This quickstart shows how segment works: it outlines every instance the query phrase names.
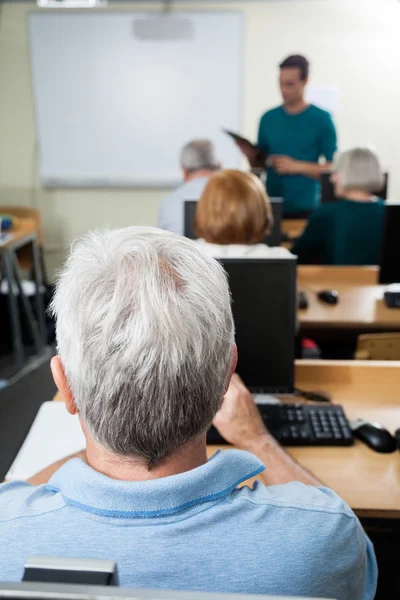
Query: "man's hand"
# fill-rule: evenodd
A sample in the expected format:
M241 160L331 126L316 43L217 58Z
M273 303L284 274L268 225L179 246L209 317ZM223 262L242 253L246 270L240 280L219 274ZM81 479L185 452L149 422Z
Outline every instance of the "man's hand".
M221 409L214 418L214 425L225 439L232 444L245 449L249 449L255 445L258 441L263 439L269 435L266 429L257 407L250 393L238 375L233 374L227 393L225 395Z
M271 485L287 483L293 481L299 481L309 485L321 485L319 481L310 473L293 460L268 432L264 424L258 409L250 393L238 375L234 374L232 378L221 408L215 417L213 423L224 438L232 444L256 455L268 468L259 476L266 485Z
M300 161L284 155L272 155L268 157L268 166L272 166L279 175L302 175L319 181L321 173L332 167L331 163L322 164L305 161Z
M290 175L302 173L302 168L303 162L299 161L284 155L274 155L269 158L272 165L279 175L288 174Z

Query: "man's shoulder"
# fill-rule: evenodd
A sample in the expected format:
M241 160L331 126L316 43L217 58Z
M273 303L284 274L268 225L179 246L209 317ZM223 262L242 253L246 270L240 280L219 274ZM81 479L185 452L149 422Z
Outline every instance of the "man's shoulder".
M279 116L283 113L283 110L282 105L280 105L270 109L263 114L261 118L261 121L267 121L272 120Z
M162 199L162 204L169 204L177 202L182 203L186 200L198 200L208 180L208 177L203 177L190 180L182 183L171 192Z
M299 511L304 518L314 518L315 513L344 517L356 520L355 515L347 504L334 492L328 488L311 486L296 482L272 486L265 486L257 481L252 488L248 487L237 489L231 495L231 502L241 502L260 507L265 507L269 509L273 507L280 511L292 510Z
M309 114L313 119L322 124L331 124L332 122L332 116L330 112L319 107L313 104L310 104L309 109Z
M179 184L176 188L166 195L161 200L162 204L167 205L173 203L177 201L183 201L184 199L184 194L186 183Z
M18 519L38 516L42 516L66 506L65 502L60 494L56 494L49 485L34 486L28 483L21 481L13 481L0 484L0 524Z

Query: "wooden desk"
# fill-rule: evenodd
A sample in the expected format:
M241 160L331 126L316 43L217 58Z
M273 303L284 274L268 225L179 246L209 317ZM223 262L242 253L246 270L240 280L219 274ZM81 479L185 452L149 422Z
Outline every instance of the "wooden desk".
M301 447L288 449L292 456L308 469L327 486L337 492L353 509L361 517L400 518L400 452L386 455L376 453L357 440L354 446L349 448L321 448ZM330 394L335 402L343 405L349 418L362 417L380 422L392 432L400 425L400 362L340 361L296 361L296 387L307 390L323 390ZM216 451L217 447L209 446L209 456ZM62 400L61 394L57 394L54 400Z
M378 285L378 267L300 266L297 270L298 276L298 288L304 291L308 297L309 305L308 309L297 311L301 329L348 329L357 330L361 333L368 331L400 331L400 310L387 308L383 300L384 286ZM333 306L319 301L316 296L316 292L325 289L335 289L339 292L340 300L338 304Z
M36 227L34 219L28 218L19 218L18 221L18 226L16 229L9 232L12 236L12 239L5 243L0 246L0 251L12 247L26 238L36 234Z
M289 453L301 464L309 470L328 487L332 489L349 504L359 517L400 518L400 452L389 454L379 454L371 450L359 441L355 441L355 445L349 448L318 448L306 447L288 448ZM343 405L349 419L361 417L378 421L392 432L400 425L400 362L342 361L296 361L296 387L307 390L323 390L331 394L333 401ZM209 454L213 453L217 447L209 446Z
M281 227L282 232L287 234L291 239L295 238L300 237L305 228L307 224L307 220L301 219L283 219Z
M16 229L10 232L12 236L10 240L0 246L0 256L3 275L8 283L8 302L10 326L12 338L15 368L16 372L22 372L29 362L24 347L22 331L22 321L21 312L24 316L25 323L30 333L35 349L35 359L46 359L48 355L45 313L43 298L43 281L39 251L36 234L36 225L34 219L28 218L20 218ZM19 259L21 250L28 250L29 262L33 272L33 279L35 286L34 298L36 313L32 310L30 301L25 294Z

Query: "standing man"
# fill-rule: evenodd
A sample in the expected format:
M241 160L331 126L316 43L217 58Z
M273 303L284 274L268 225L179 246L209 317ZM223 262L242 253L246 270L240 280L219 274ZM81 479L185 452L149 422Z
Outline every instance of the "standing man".
M267 191L270 197L284 197L284 216L307 216L317 206L319 199L319 178L322 171L329 168L337 147L336 131L330 114L314 105L307 103L304 96L309 74L309 62L303 55L291 55L280 64L279 84L283 100L283 104L265 113L261 119L259 127L258 144L261 149L268 154ZM326 162L323 166L318 162L322 156Z
M184 236L184 204L185 200L195 200L199 199L209 178L215 171L220 169L221 165L216 156L214 145L210 140L204 139L197 139L186 144L181 151L180 161L183 177L183 183L168 196L161 201L158 219L158 227Z

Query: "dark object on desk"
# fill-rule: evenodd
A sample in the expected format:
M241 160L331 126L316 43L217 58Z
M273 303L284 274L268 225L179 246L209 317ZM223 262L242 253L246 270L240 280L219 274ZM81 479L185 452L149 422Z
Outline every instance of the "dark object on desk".
M13 220L12 216L7 214L8 215L0 215L0 231L3 232L9 232L12 230L13 226Z
M307 391L296 389L295 391L296 395L299 395L306 399L310 401L317 402L324 402L328 403L331 402L331 397L327 394L325 392L319 391Z
M264 422L269 432L282 444L286 446L349 446L353 444L353 438L349 424L341 406L335 405L308 405L298 403L294 404L263 404L258 406ZM222 444L227 443L213 426L207 434L207 444Z
M400 201L394 202L386 202L385 205L384 231L380 259L380 263L379 284L385 284L400 283L400 246L399 242L400 220Z
M254 144L247 139L240 135L230 131L224 128L222 131L228 135L233 139L235 143L248 160L252 168L265 170L266 168L267 155L258 145Z
M301 309L307 309L309 305L308 298L305 292L300 290L298 293L298 308Z
M296 258L283 259L222 259L221 263L228 275L232 299L232 308L236 332L236 341L239 356L237 371L251 392L258 394L291 394L294 390L294 373L296 314Z
M339 295L337 291L335 290L323 290L317 293L317 295L318 299L323 302L327 304L334 305L338 304L339 300Z
M399 450L400 448L400 428L399 428L395 431L394 436L396 441L397 447Z
M283 198L270 198L271 208L272 208L273 222L272 228L270 232L261 242L271 247L280 246L281 240L281 229ZM184 236L190 239L197 239L195 231L195 216L198 199L188 200L190 199L184 201Z
M98 559L87 559L36 556L28 558L25 564L24 569L23 581L72 584L89 585L114 586L118 585L117 565L114 561Z
M364 443L373 450L380 453L391 453L395 451L397 447L396 440L383 426L376 422L370 422L362 419L358 419L350 423L351 428L355 437Z
M384 293L384 300L387 307L392 308L400 308L400 284L393 284L388 287Z
M321 203L334 202L338 201L340 198L337 197L334 192L334 187L330 179L332 174L331 171L326 171L321 174L320 179L320 195ZM384 173L384 183L381 189L374 192L372 194L384 200L388 199L387 198L388 178L388 173Z

